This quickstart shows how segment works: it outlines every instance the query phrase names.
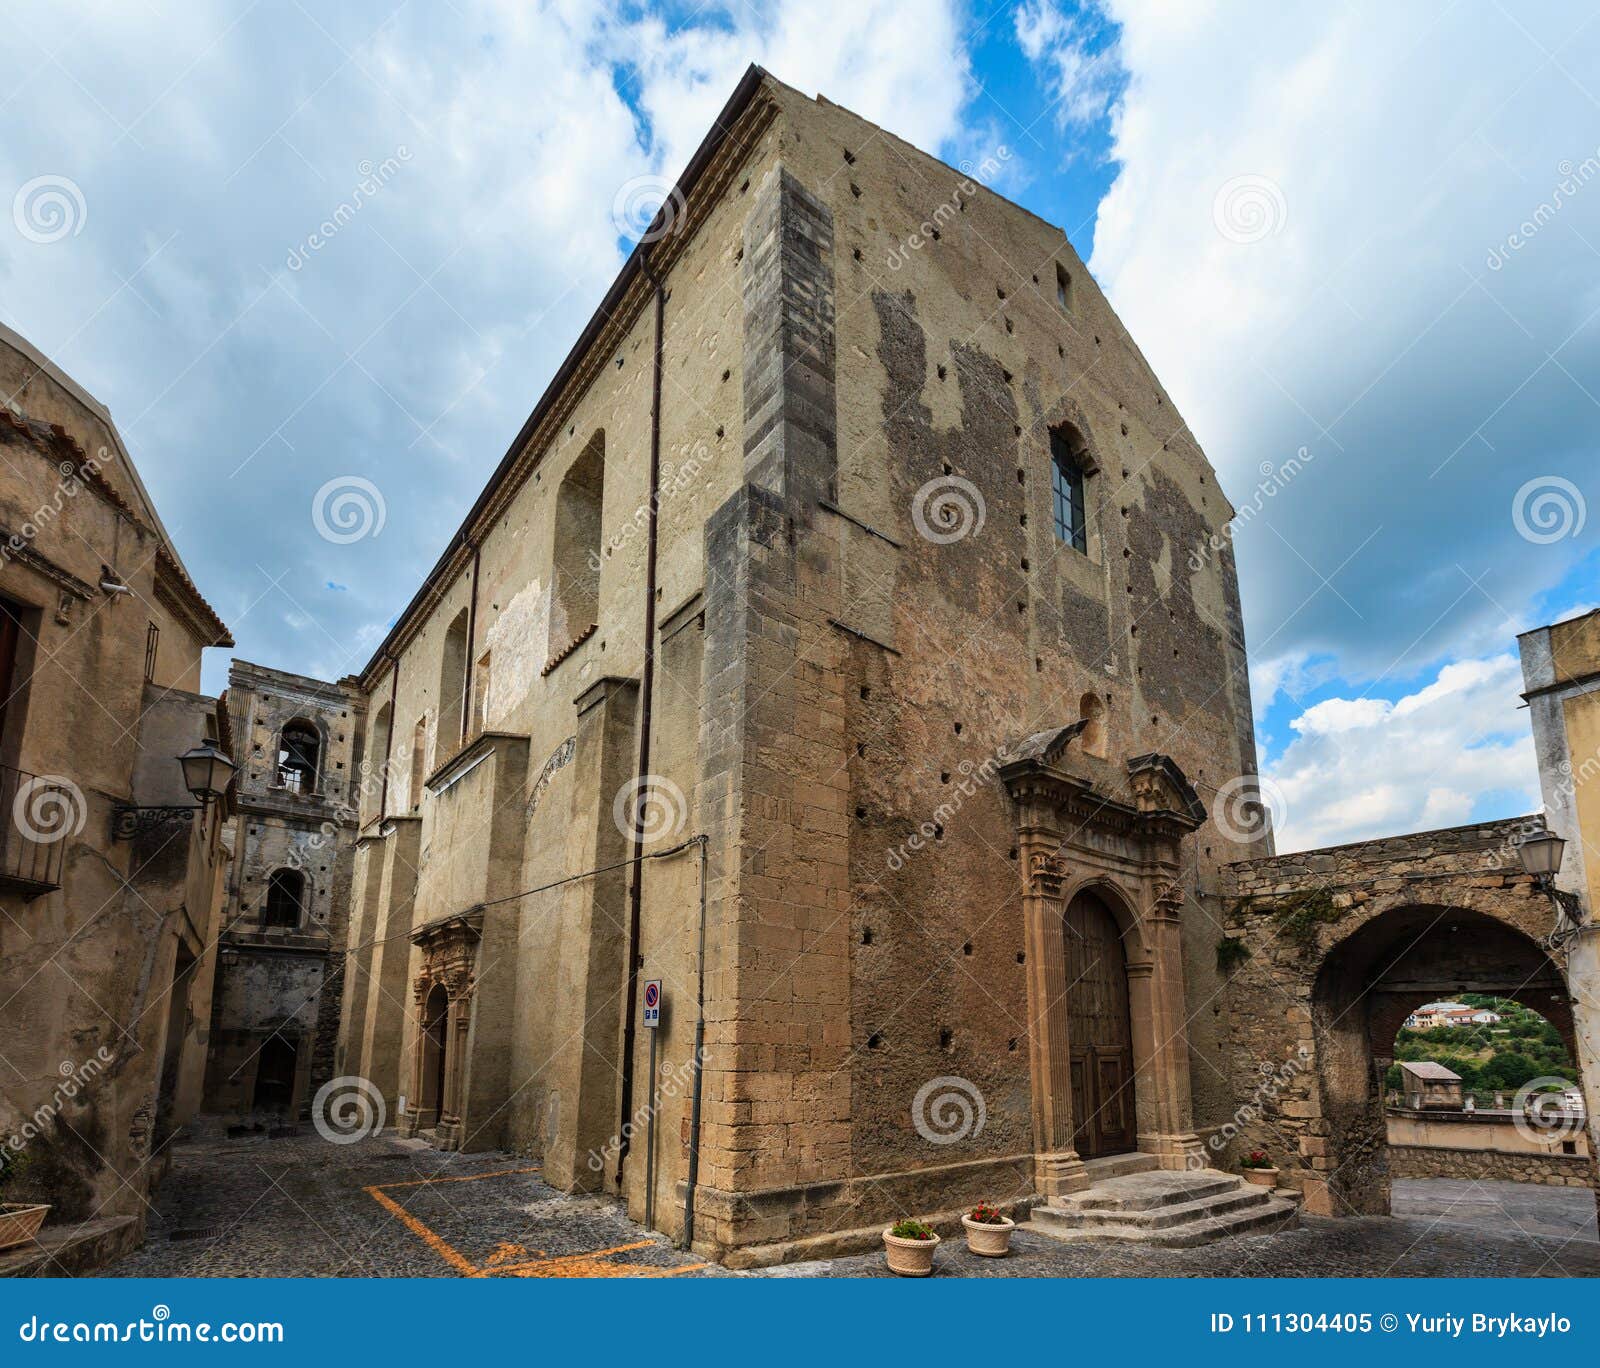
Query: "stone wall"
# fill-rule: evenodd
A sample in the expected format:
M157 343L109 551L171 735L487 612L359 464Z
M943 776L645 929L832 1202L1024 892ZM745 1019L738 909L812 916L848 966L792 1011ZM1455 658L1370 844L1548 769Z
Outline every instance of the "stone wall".
M1389 1146L1389 1173L1392 1178L1445 1178L1526 1182L1553 1186L1594 1187L1592 1166L1586 1156L1515 1153L1440 1147Z
M220 839L226 802L197 810L175 758L209 736L228 749L227 716L199 688L202 651L232 641L185 573L106 410L27 342L0 324L0 596L16 632L0 729L0 1054L0 1158L8 1170L5 1199L51 1202L51 1224L127 1216L141 1234L152 1190L168 1162L168 1143L199 1103L226 853Z

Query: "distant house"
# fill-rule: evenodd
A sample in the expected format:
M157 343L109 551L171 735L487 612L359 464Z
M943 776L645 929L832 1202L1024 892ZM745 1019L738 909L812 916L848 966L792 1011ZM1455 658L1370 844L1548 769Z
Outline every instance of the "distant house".
M1476 1008L1457 1003L1431 1003L1419 1008L1406 1019L1404 1026L1414 1030L1427 1030L1442 1026L1497 1025L1502 1019L1498 1013L1485 1008Z
M1414 1110L1460 1110L1463 1105L1462 1081L1459 1075L1439 1063L1429 1061L1401 1062L1402 1091L1405 1107Z

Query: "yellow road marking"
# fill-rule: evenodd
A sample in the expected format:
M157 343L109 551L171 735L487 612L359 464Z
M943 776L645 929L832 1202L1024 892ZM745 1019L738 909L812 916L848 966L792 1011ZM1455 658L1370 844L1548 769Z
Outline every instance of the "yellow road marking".
M365 1188L366 1192L383 1207L396 1217L431 1249L464 1276L472 1277L481 1276L480 1270L422 1222L413 1216L374 1184Z
M654 1246L657 1242L647 1239L582 1253L539 1258L520 1263L506 1262L528 1252L523 1246L500 1241L482 1268L474 1264L453 1246L387 1194L387 1189L416 1187L538 1172L538 1166L473 1174L409 1180L367 1186L362 1189L461 1275L476 1278L509 1276L522 1277L658 1277L675 1276L705 1268L707 1263L668 1267L611 1262L612 1256Z

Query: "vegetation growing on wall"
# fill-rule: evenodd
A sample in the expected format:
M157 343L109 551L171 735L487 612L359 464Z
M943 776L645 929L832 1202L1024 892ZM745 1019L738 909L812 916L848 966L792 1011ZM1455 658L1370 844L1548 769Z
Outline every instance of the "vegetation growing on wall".
M1305 951L1315 948L1319 929L1340 920L1349 909L1335 906L1332 893L1318 887L1287 895L1274 901L1270 909L1277 935Z
M1216 942L1216 960L1218 971L1225 975L1252 957L1252 952L1242 938L1224 935Z

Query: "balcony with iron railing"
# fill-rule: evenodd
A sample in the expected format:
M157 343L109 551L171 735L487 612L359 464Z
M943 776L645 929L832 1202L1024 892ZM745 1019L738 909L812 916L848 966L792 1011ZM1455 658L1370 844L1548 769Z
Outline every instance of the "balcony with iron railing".
M57 776L40 777L13 767L0 765L0 891L22 892L29 899L60 888L67 840L82 830L87 814L86 800L78 787Z

